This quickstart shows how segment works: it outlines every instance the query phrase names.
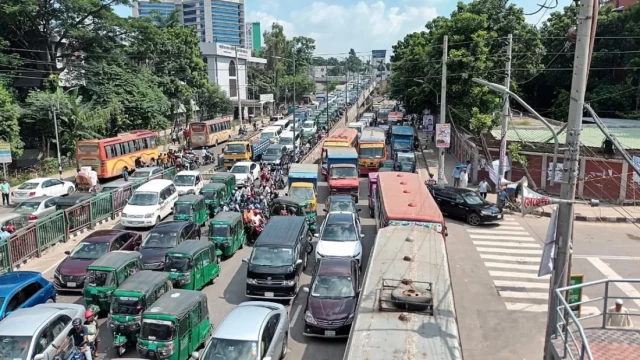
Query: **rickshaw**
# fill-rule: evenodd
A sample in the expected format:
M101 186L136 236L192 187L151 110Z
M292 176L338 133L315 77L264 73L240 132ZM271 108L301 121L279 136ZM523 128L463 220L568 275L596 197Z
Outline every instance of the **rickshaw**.
M209 240L216 244L216 245L226 259L233 256L238 249L242 249L247 239L243 223L242 214L237 212L219 212L209 224Z
M221 208L221 203L228 202L231 193L228 192L225 184L217 183L209 183L204 185L200 193L205 199L205 203L209 211L209 218L213 217L220 212Z
M143 311L148 308L159 298L165 293L173 288L170 276L168 273L147 270L143 270L136 273L130 277L113 292L108 327L112 332L113 344L116 349L119 356L122 356L126 351L127 346L135 346L137 341L141 326L141 322L140 317Z
M221 183L225 185L227 189L227 194L231 194L236 188L236 180L235 175L234 175L230 173L216 172L218 173L214 173L211 177L211 183Z
M375 206L377 199L376 200L377 180L377 173L370 173L368 174L369 182L369 195L368 204L370 216L373 218L374 216L374 212Z
M278 216L286 214L288 215L293 213L297 216L302 216L306 217L311 231L316 231L316 213L310 210L312 209L311 201L289 196L285 196L274 199L270 208L269 213L272 216Z
M75 177L76 191L83 192L88 192L92 189L91 181L90 177L88 173L80 172Z
M206 295L202 292L198 291L178 289L173 289L162 296L149 308L142 313L142 325L137 347L138 353L144 358L174 360L187 360L195 350L204 344L211 334L212 326L210 321Z
M208 241L192 240L185 240L167 253L165 257L165 266L164 271L170 275L173 285L177 288L192 290L199 290L219 276L220 272L220 257L222 253L216 249L216 245Z
M203 227L209 217L209 211L206 205L204 196L200 195L194 195L190 194L180 196L175 203L173 213L174 220L186 221L190 220Z
M135 251L111 251L102 256L92 264L88 266L87 271L86 279L84 283L84 299L87 305L97 305L101 311L109 311L111 304L111 295L118 287L121 284L136 272L143 270L143 265L142 254Z

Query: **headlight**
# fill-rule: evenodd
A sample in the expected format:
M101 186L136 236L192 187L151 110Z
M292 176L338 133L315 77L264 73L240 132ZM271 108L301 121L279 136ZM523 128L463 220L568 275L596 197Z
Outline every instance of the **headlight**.
M481 211L481 214L484 215L492 215L493 213L489 211Z
M304 320L305 318L305 322L313 324L317 324L316 320L314 318L311 313L307 310L305 313Z
M284 286L294 286L295 284L295 280L286 280L283 282Z
M145 214L145 218L150 218L154 217L155 214L153 213L148 213L150 214Z
M58 269L56 269L54 273L54 277L61 278L61 275Z
M246 283L247 281L247 285L248 284L256 285L257 283L256 279L247 278Z
M129 215L123 212L121 213L121 217L127 218L128 216L129 218Z
M357 253L352 256L354 258L356 258L360 256L361 255L361 251Z
M190 283L191 279L191 278L190 274L183 274L183 275L179 277L179 282L183 284L187 284Z
M349 325L352 324L353 321L355 317L355 313L351 313L345 322L345 325Z

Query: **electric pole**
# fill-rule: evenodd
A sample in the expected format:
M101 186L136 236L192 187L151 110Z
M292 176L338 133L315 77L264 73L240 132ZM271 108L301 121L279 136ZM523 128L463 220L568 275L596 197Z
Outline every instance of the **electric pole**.
M557 323L556 301L555 290L568 285L570 277L568 265L568 256L571 250L571 244L574 212L573 203L575 196L579 162L580 138L582 123L582 118L590 58L590 42L595 33L592 29L593 14L596 0L580 0L575 53L574 59L567 132L565 143L567 149L564 155L563 178L561 189L561 197L564 201L558 205L558 216L555 240L556 252L550 286L547 327L545 338L545 359L549 360L553 359L550 340L555 331Z
M238 97L238 111L240 123L240 127L242 127L243 123L243 118L242 103L240 89L240 68L238 52L238 46L234 46L235 50L236 58L236 89ZM245 75L247 70L246 62L245 65Z
M294 104L293 121L293 128L292 126L293 134L293 150L294 158L296 155L296 102L296 82L297 78L296 69L296 60L295 55L292 59L293 65L293 73L294 77L293 86L293 100Z
M501 140L499 154L499 167L496 193L499 192L502 186L502 178L505 172L505 162L507 143L507 123L510 115L509 92L503 92L503 114L501 128ZM510 89L511 75L512 48L513 44L512 33L508 35L507 55L506 70L505 87L508 91ZM497 197L499 207L501 203L500 196Z
M327 106L325 107L326 113L326 123L327 129L329 126L329 98L329 78L328 67L326 63L325 64L325 68L326 80L325 84L326 100L325 105ZM318 121L316 121L316 128L318 132Z
M443 38L443 46L442 69L441 96L441 105L439 123L444 125L446 121L446 101L447 79L447 71L448 49L448 37L446 34ZM439 187L444 188L445 177L444 173L445 161L445 148L437 148L439 152L438 171L438 183Z

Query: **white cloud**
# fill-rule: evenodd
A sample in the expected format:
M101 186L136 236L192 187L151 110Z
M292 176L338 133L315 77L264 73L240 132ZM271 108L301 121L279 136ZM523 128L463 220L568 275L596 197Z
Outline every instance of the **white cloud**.
M350 48L364 55L374 49L387 49L389 54L392 46L409 33L424 30L424 25L437 16L436 8L428 5L432 1L420 1L392 2L398 6L389 6L382 0L372 2L361 1L352 5L338 5L317 1L291 12L288 17L289 21L283 21L265 11L251 12L248 17L251 21L260 21L264 31L270 29L271 23L277 22L283 25L287 37L300 36L308 36L316 39L316 54L333 54L337 57L346 55Z

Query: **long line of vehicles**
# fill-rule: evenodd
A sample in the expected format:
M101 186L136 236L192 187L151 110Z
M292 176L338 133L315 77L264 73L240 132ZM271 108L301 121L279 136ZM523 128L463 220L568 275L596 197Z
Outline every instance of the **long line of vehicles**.
M242 261L247 263L246 296L263 300L242 303L233 309L214 330L209 319L206 295L199 291L220 277L222 260L230 257L249 242L241 213L221 211L236 187L248 184L242 174L253 180L260 164L249 161L235 162L230 173L179 172L174 180L153 180L138 188L123 211L121 223L128 228L152 227L145 237L133 230L99 230L93 232L76 246L56 269L52 284L37 273L15 272L0 277L0 288L12 291L4 293L3 314L12 314L0 323L0 345L8 358L35 359L52 359L72 326L71 319L84 317L84 306L72 304L47 304L56 300L56 291L81 291L86 306L95 306L108 315L108 326L118 356L134 346L141 357L182 360L191 356L195 358L280 359L286 357L290 335L289 316L284 305L273 300L292 300L301 292L308 294L304 312L304 336L350 337L344 359L378 358L383 359L406 358L398 354L460 360L461 355L446 254L446 225L437 205L417 174L409 170L380 172L368 170L369 208L378 229L373 252L368 265L363 263L362 229L358 205L360 158L372 158L361 144L380 145L379 141L367 142L342 131L332 139L326 139L322 165L293 164L289 170L288 195L274 200L269 207L270 220L256 239L250 256ZM324 208L326 214L321 225L317 226L318 175L324 167L327 173L331 191ZM300 273L309 265L310 256L315 263L311 284L300 284ZM379 165L391 150L382 144ZM374 293L382 287L384 297L373 301ZM363 345L373 340L380 349ZM375 133L375 129L365 128L362 134ZM235 166L247 167L241 172L232 171ZM353 178L358 184L357 191L351 183ZM173 221L162 221L173 214ZM430 344L420 343L427 336ZM392 337L385 334L394 329Z

